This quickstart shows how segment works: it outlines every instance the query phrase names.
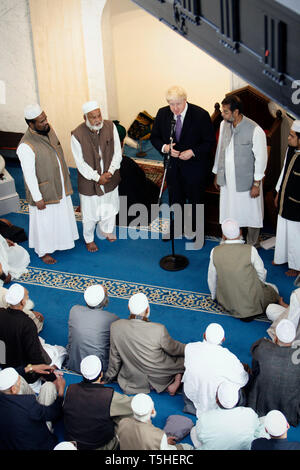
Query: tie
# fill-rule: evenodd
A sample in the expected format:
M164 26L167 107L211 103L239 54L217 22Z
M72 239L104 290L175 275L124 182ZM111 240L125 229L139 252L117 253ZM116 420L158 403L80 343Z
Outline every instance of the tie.
M181 115L178 115L176 121L175 132L176 140L177 144L179 142L182 128Z

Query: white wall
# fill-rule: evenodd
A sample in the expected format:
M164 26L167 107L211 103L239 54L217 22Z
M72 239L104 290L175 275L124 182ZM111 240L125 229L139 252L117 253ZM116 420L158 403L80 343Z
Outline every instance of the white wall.
M24 107L30 103L34 103L38 101L38 90L36 77L32 42L30 21L28 0L1 0L0 5L0 77L2 92L0 98L0 130L7 131L24 132L27 126L24 120L23 113Z

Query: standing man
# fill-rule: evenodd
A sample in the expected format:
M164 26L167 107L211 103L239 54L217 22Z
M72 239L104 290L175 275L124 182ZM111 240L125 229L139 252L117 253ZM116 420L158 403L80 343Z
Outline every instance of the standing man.
M150 140L154 147L165 157L170 153L171 157L166 177L169 193L170 206L176 203L181 205L183 214L184 203L189 203L192 207L192 231L196 232L196 210L197 204L203 204L205 189L209 172L210 154L215 142L215 135L211 120L207 111L200 107L187 102L187 94L181 87L173 86L166 93L167 106L159 109L154 122ZM170 150L170 139L174 120L176 121L172 147ZM182 219L182 228L184 228Z
M119 211L119 202L118 185L120 181L119 170L122 158L121 146L117 129L113 122L108 120L103 120L99 104L95 101L89 101L82 106L84 122L71 132L71 146L78 172L78 188L82 214L83 234L88 252L95 252L99 250L94 240L94 232L97 224L97 235L103 234L111 243L117 239L114 233L116 215Z
M300 172L300 120L296 120L292 124L288 138L288 148L286 154L284 164L276 188L277 194L275 200L275 204L279 211L277 223L276 242L274 260L274 264L282 264L288 262L289 269L285 274L289 276L297 276L300 272Z
M262 128L256 123L242 114L242 104L238 96L228 96L222 102L222 112L223 120L220 126L220 133L213 170L216 175L214 183L218 190L221 186L220 199L220 212L219 221L221 225L226 218L232 218L236 220L240 227L248 227L247 238L247 243L253 245L257 244L261 227L263 226L263 198L262 181L267 163L267 150L266 137Z
M29 247L34 249L43 262L47 264L53 264L57 261L50 254L57 250L64 250L74 248L74 240L79 238L71 197L72 189L68 168L65 161L62 147L53 129L48 123L46 114L39 105L28 105L24 112L25 120L28 125L28 129L21 140L17 150L17 154L20 160L25 182L26 195L29 206Z

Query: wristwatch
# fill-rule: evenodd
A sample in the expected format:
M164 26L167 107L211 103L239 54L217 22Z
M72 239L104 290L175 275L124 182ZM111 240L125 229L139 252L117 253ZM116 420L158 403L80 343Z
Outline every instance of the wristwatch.
M260 187L260 181L254 181L253 185L256 187Z

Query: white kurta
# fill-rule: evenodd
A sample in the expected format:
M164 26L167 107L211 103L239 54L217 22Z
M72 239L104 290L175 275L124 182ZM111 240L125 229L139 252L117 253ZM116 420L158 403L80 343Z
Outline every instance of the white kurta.
M232 135L230 143L225 151L225 178L226 184L220 188L220 212L219 219L220 225L227 218L233 218L239 223L240 227L250 227L259 228L263 226L263 189L261 185L260 190L260 195L256 198L250 198L250 191L238 192L236 190L235 165L234 160L234 139ZM254 180L259 181L263 179L267 161L267 156L266 137L264 131L258 126L256 126L253 135L253 143L252 150L255 157ZM224 120L220 127L220 135L213 169L213 173L217 174L220 149L224 126Z
M48 204L45 209L40 210L35 206L29 206L29 247L34 249L40 258L48 253L52 253L57 250L65 250L73 248L75 245L74 240L79 238L71 196L66 196L64 188L63 176L59 159L57 158L59 165L63 193L62 198L58 204ZM20 160L25 180L34 201L36 202L42 200L42 195L39 190L38 182L35 169L35 154L29 145L22 143L18 148L17 153Z
M300 222L288 220L278 215L276 234L276 241L274 257L274 264L281 264L288 263L288 268L300 271ZM287 153L287 151L284 162L276 187L277 194L279 191L282 183Z
M119 199L118 186L112 191L101 196L88 196L80 194L80 201L82 216L84 238L87 244L94 240L94 231L97 223L97 235L100 236L102 232L106 234L113 232L115 224L115 217L119 210ZM88 180L99 181L100 176L98 172L85 162L81 146L77 139L72 135L71 140L71 147L77 168L81 175ZM113 126L114 144L114 154L108 171L113 175L120 167L122 159L122 154L119 136L116 126ZM99 146L99 155L101 172L103 172L103 162L101 156L101 151ZM104 186L100 184L100 187L104 193Z
M226 348L219 345L211 344L204 340L203 342L190 343L186 345L185 352L185 371L182 380L184 384L184 392L188 398L192 401L196 409L198 419L202 412L218 408L216 401L216 394L218 386L225 380L231 381L243 388L248 381L248 375L239 359Z
M27 267L30 262L30 257L27 251L16 243L14 243L14 246L9 246L5 238L0 235L0 264L1 262L3 272L7 275L10 274L13 280L18 279L22 276L20 275L27 273ZM3 286L3 281L0 279L0 286Z

